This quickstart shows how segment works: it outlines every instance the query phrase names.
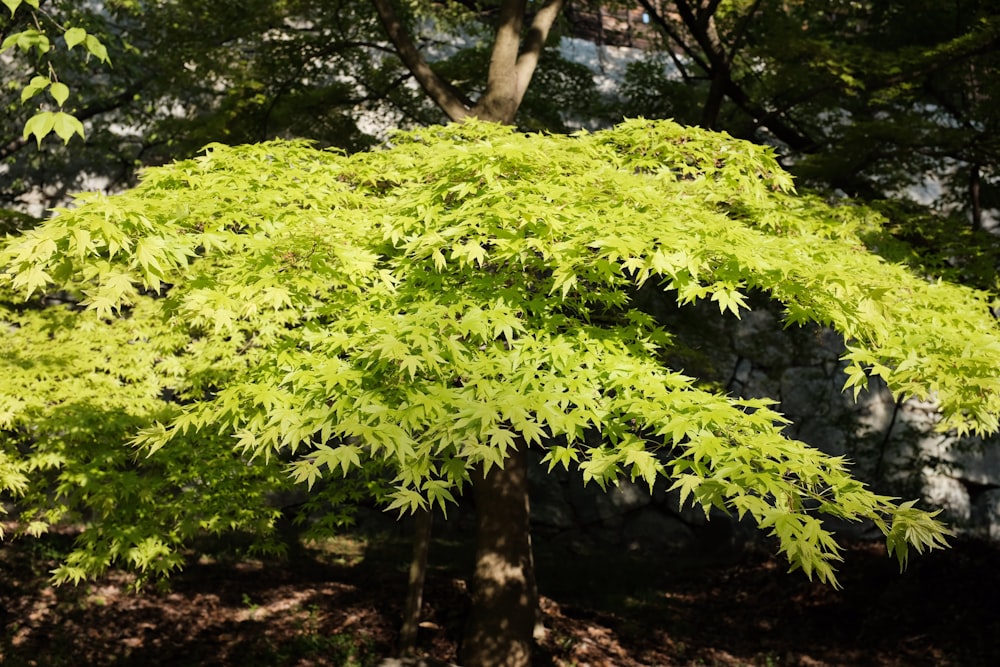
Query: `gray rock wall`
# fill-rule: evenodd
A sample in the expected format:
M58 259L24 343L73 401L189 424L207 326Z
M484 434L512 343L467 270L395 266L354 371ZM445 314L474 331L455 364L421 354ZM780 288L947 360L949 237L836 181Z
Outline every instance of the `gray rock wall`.
M943 518L960 532L1000 541L1000 441L963 440L933 431L938 418L933 404L913 400L897 403L881 381L873 379L855 402L852 392L841 392L845 382L844 341L833 331L817 326L783 329L778 308L762 297L752 298L753 311L744 313L741 320L721 315L714 303L678 308L654 293L639 293L637 303L664 323L686 345L671 362L735 395L778 399L777 409L792 420L786 433L833 455L843 455L853 462L853 473L878 492L905 498L921 498L927 508L943 508ZM677 497L659 486L653 492L624 480L606 493L594 484L585 489L578 474L554 471L550 476L539 465L533 473L533 522L549 539L564 540L569 548L583 553L597 544L615 545L628 550L666 552L708 546L736 547L756 532L720 515L708 523L700 510L677 508ZM871 526L843 526L857 536L878 536Z
M933 430L939 420L934 404L913 399L897 403L882 381L873 379L855 402L852 392L841 391L847 378L841 356L845 350L843 339L832 330L816 326L782 328L779 308L761 296L752 299L754 309L740 319L720 315L712 303L682 309L663 302L662 298L645 296L645 306L672 329L679 331L681 340L694 349L704 365L697 370L713 378L733 394L748 397L768 396L781 402L776 408L792 420L786 433L833 455L844 455L853 462L853 473L878 491L907 498L920 497L926 506L945 510L945 518L960 531L1000 540L1000 440L962 439Z

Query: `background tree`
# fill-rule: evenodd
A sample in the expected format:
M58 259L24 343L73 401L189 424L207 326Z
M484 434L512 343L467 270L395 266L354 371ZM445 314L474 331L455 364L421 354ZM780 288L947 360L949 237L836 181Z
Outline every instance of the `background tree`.
M95 77L91 68L58 67L68 84L77 92L77 116L90 124L88 143L65 150L49 146L43 155L26 152L22 141L11 141L3 153L11 184L3 195L12 203L29 194L48 204L60 203L69 191L81 188L86 180L114 190L132 184L137 167L191 155L212 140L239 143L283 136L309 136L320 143L355 150L371 144L371 137L356 126L369 103L377 104L384 91L400 84L379 71L378 42L371 37L377 23L356 14L357 4L304 2L212 3L184 0L170 3L110 2L92 8L74 3L54 3L47 11L59 20L85 22L106 37L116 65Z
M782 146L793 171L813 187L838 188L851 195L872 198L898 197L913 189L924 192L924 203L931 201L942 211L958 211L976 228L983 226L984 209L993 208L998 154L995 142L996 70L1000 49L1000 21L988 2L931 2L893 6L872 2L836 2L804 0L780 3L761 1L712 2L639 0L661 37L676 82L664 80L663 56L632 68L624 89L642 113L655 117L674 117ZM683 86L700 92L677 94Z
M615 122L623 115L671 117L766 143L779 142L795 173L809 185L877 199L917 191L940 211L960 213L973 228L990 222L996 199L995 86L997 20L987 3L931 3L899 10L877 3L804 0L788 3L757 1L611 3L597 17L643 9L652 28L634 29L648 55L630 66L616 103L601 100L586 69L559 57L557 49L537 50L538 38L583 34L601 40L605 22L581 22L591 5L577 3L564 21L556 4L514 6L509 3L409 3L299 0L269 3L108 1L101 6L51 0L39 12L23 1L1 29L17 38L36 14L50 44L60 46L43 54L24 37L25 54L8 38L8 54L19 53L4 75L18 84L4 93L11 120L0 153L6 165L4 200L22 204L25 191L45 192L40 208L57 203L87 180L113 188L131 184L136 167L188 156L210 141L237 143L281 137L305 137L353 151L369 145L390 126L434 123L462 116L479 103L476 116L500 116L485 109L504 87L497 78L506 68L519 77L538 66L535 86L527 86L512 122L523 128L560 131ZM31 101L50 99L51 71L72 94L66 111L89 125L89 141L70 150L47 144L44 158L26 151L21 128L36 107L20 103L23 85L41 75ZM114 68L95 68L80 56L90 39L116 62ZM69 51L59 35L70 26L86 38ZM497 26L513 37L516 18L525 34L494 42ZM379 13L393 26L389 41L378 22Z
M385 36L372 5L362 0L263 2L176 0L169 2L107 2L99 6L50 1L44 10L58 22L84 25L105 42L115 67L98 69L62 49L49 53L61 78L73 92L74 113L87 127L87 140L65 148L49 141L40 152L20 136L30 108L20 105L20 86L0 92L10 113L0 158L6 176L0 189L2 205L39 211L64 202L71 191L99 188L113 191L133 184L137 168L191 156L210 142L238 143L301 137L354 152L384 138L389 128L442 122L447 117L423 94ZM449 76L463 95L477 96L479 82L488 65L490 14L418 6L400 14L412 29L414 42L434 51L435 67ZM590 71L549 51L539 62L540 90L527 92L519 121L527 127L566 131L565 116L589 117L596 95ZM28 70L4 71L6 80L27 83L32 75Z

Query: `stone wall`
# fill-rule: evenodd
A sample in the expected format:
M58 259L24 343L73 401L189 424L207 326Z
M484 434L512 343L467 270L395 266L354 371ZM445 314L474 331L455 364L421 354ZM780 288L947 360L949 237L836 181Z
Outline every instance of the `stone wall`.
M786 433L833 455L843 455L853 462L853 473L878 492L905 498L921 498L925 507L945 509L943 516L957 531L1000 541L1000 441L962 440L933 431L938 419L933 405L913 400L897 403L881 381L874 379L855 401L852 392L842 393L845 381L844 342L834 331L816 326L782 328L779 309L762 296L752 298L753 309L740 319L720 314L715 303L679 308L650 292L637 295L638 303L676 333L686 349L675 354L672 363L698 377L704 377L732 394L747 397L769 397L779 401L777 409L792 420ZM599 545L614 545L628 550L664 552L721 547L736 548L755 539L756 531L720 515L707 522L701 510L678 509L677 495L665 493L666 484L658 485L653 493L626 480L606 493L594 484L585 489L578 473L555 470L550 475L538 464L532 472L533 522L545 540L563 541L573 551L584 552ZM846 525L837 528L856 537L881 536L872 526Z

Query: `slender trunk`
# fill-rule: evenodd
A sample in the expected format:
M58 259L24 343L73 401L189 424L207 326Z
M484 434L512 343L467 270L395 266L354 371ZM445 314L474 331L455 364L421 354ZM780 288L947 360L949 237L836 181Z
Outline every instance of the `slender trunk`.
M702 110L701 126L707 129L718 129L718 123L723 101L726 95L727 84L731 81L729 70L713 73L709 92Z
M417 49L406 27L397 14L391 0L372 0L374 6L387 35L393 43L401 60L427 94L451 120L460 120L468 116L469 102L451 83L441 78L424 59Z
M520 449L511 453L502 470L494 467L483 477L475 476L472 487L477 513L477 538L474 574L472 584L472 604L460 658L464 667L528 667L531 663L534 629L538 612L538 594L534 574L529 525L529 515L526 444L522 443Z
M971 208L973 230L976 231L983 229L981 195L981 176L979 164L973 164L970 169L969 188L969 193Z
M708 57L712 64L710 89L704 105L701 126L707 129L718 129L719 117L726 94L727 85L733 82L732 75L732 60L721 42L716 28L713 13L708 13L699 19L699 25L706 38L707 42L711 44L713 51ZM705 12L714 12L714 9L706 8Z
M415 515L413 551L408 580L408 593L400 635L399 644L400 655L404 657L414 654L416 648L423 592L428 560L433 515L431 509L417 511Z

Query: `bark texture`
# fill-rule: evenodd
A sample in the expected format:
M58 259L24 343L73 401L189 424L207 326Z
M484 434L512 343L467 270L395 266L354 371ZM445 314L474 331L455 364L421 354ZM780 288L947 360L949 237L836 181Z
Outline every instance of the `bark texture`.
M414 533L413 551L408 580L408 594L400 633L399 646L400 655L404 657L414 654L416 649L422 601L430 544L433 514L430 509L416 511L414 518Z
M494 467L483 477L476 476L472 485L477 514L477 538L474 574L472 584L472 604L460 658L463 667L526 667L531 664L534 631L538 607L538 594L534 574L529 525L529 513L526 446L522 443L519 450L511 453L502 470Z
M470 104L453 85L438 75L422 57L390 0L372 0L374 6L385 31L403 63L431 99L453 120L460 120L468 116Z
M539 58L552 26L564 7L565 0L548 0L531 15L527 31L523 29L528 16L528 0L505 0L501 3L496 35L493 44L485 90L480 98L473 103L453 85L435 72L419 52L390 0L372 0L384 29L402 61L421 87L451 120L458 121L470 116L489 121L512 124L538 63Z

